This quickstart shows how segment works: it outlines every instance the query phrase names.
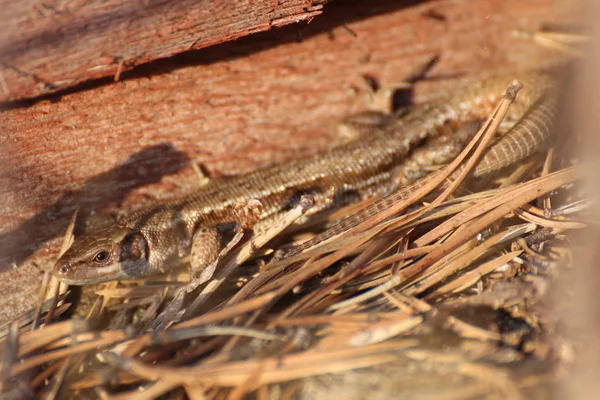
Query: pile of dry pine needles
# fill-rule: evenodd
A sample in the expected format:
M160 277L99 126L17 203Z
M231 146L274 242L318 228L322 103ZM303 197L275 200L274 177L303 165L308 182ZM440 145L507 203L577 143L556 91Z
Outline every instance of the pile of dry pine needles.
M182 273L134 281L112 282L82 293L92 303L85 318L65 318L73 306L65 290L50 286L53 296L5 329L1 378L3 398L44 395L46 399L82 397L137 400L152 399L168 393L170 398L210 399L241 398L249 394L259 398L347 398L444 393L444 398L467 398L492 395L516 399L560 378L561 365L568 357L566 347L551 335L555 322L544 305L550 283L572 265L568 235L585 227L581 217L582 204L576 196L576 168L551 169L558 164L553 151L529 160L505 174L482 182L463 182L496 131L511 102L506 96L476 137L453 163L429 175L387 208L346 233L295 256L266 264L270 257L269 243L305 239L296 227L293 239L287 227L303 214L303 203L266 231L249 239L241 229L213 266L195 281ZM331 220L348 216L368 204L350 206L327 217Z

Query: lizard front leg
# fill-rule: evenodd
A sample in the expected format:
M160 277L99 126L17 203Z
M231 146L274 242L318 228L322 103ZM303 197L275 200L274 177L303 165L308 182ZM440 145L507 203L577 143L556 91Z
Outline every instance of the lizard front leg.
M201 228L193 235L190 254L190 264L192 277L198 277L203 270L213 262L215 261L222 249L223 235L221 231L216 227L209 228Z
M190 251L190 262L192 277L196 278L211 264L216 260L224 248L223 239L223 233L219 227L216 226L212 227L204 227L195 232L193 236ZM252 229L261 218L262 209L262 205L258 200L250 199L250 200L236 204L233 208L231 213L233 222L241 229Z

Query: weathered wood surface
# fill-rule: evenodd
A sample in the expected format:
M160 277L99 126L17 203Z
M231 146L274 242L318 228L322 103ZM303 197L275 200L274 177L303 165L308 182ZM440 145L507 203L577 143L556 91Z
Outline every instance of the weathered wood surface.
M34 97L68 88L89 80L115 76L136 66L186 51L199 49L292 23L309 20L320 14L325 0L254 1L250 0L186 0L176 1L154 0L95 0L91 1L37 0L0 0L3 39L0 39L0 101Z
M437 54L441 59L430 74L439 77L486 72L536 68L554 63L558 55L514 34L516 30L535 31L544 23L556 21L565 12L555 0L434 1L418 4L385 0L370 2L349 0L329 3L309 25L292 26L147 64L122 75L120 82L92 86L70 93L61 93L32 105L20 104L0 114L4 140L0 152L0 227L0 275L20 290L17 297L4 296L0 322L8 315L27 309L35 299L43 256L52 259L56 246L51 243L64 232L70 216L78 206L83 219L94 213L105 213L119 209L127 211L189 191L198 184L190 163L200 163L213 175L242 173L259 165L305 155L332 144L334 125L343 115L365 107L364 75L374 76L384 85L396 84L418 64ZM432 80L416 87L416 97L422 100L434 95L444 81ZM40 269L31 259L35 253Z

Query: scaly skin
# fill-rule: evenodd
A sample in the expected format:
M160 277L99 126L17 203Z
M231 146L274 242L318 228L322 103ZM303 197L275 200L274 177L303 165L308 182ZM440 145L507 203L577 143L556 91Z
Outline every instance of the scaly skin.
M372 125L359 138L307 158L264 168L234 178L215 180L188 196L135 214L106 229L91 232L76 240L54 266L54 274L65 283L83 285L119 279L137 278L169 270L181 264L181 259L189 255L194 236L199 231L242 223L235 207L257 199L262 205L257 227L263 226L296 204L302 194L311 194L316 202L309 214L332 207L341 201L356 201L380 194L390 193L397 188L396 172L401 168L409 152L428 138L436 135L445 123L485 118L491 107L496 104L514 78L514 76L479 81L436 103L415 108L399 118ZM523 158L538 149L549 136L551 106L546 105L547 112L531 111L509 132L512 148L506 138L493 146L477 168L475 174L485 174ZM537 75L518 77L524 86L510 112L515 117L519 117L534 104L541 102L551 85L547 78ZM327 234L335 236L363 221L370 212L366 210L353 219L343 221ZM294 254L326 239L321 235L292 250ZM373 205L384 206L394 198L385 198Z
M477 178L499 170L515 163L535 153L547 143L550 138L553 118L556 112L557 101L554 97L548 96L535 104L523 119L518 122L513 128L488 150L473 170L471 176ZM326 231L289 250L282 258L288 258L345 232L367 220L376 214L409 196L427 182L423 180L387 196L358 212L341 221ZM460 169L454 173L452 177L456 177L461 173Z

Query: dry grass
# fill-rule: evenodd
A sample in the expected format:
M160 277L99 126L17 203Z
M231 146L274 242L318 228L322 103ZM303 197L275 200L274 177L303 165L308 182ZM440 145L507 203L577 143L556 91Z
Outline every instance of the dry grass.
M511 101L505 98L468 148L453 163L418 182L391 207L327 243L290 258L263 265L255 275L255 265L269 259L267 245L273 239L294 241L286 229L310 206L309 198L270 228L249 240L241 229L218 259L201 277L191 282L184 274L102 285L86 295L93 299L87 318L58 321L71 305L63 289L49 283L50 300L41 296L40 307L9 326L4 337L1 376L6 397L35 393L46 398L85 393L111 399L150 400L169 392L176 398L241 398L252 392L257 398L327 397L336 394L319 389L318 381L341 397L351 381L336 387L336 379L354 376L355 392L368 393L364 385L368 374L379 370L377 387L383 393L415 395L443 389L448 398L467 398L493 395L516 399L559 378L567 344L558 342L551 336L555 323L542 306L549 286L570 265L569 234L585 227L580 205L568 217L551 211L579 204L571 192L578 175L575 167L553 170L549 166L558 164L552 151L545 160L531 159L510 174L482 182L468 182L468 173L495 133ZM357 211L354 205L335 214L339 218ZM535 368L516 367L514 361L534 363ZM387 383L385 370L399 378ZM296 229L295 236L307 234ZM236 290L242 282L247 289Z

